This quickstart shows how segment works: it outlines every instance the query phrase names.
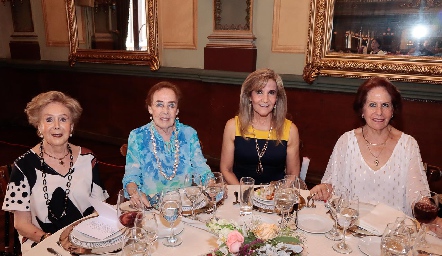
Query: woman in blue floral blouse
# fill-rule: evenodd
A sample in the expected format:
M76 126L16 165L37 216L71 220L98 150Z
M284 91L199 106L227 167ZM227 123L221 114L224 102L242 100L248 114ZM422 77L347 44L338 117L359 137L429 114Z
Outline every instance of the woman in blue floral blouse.
M174 84L167 82L160 82L153 86L149 91L146 100L146 106L151 116L151 122L141 127L135 129L131 131L128 139L128 147L126 159L125 173L123 179L123 187L130 191L135 191L134 188L139 188L141 192L141 201L148 206L155 203L157 197L153 196L157 194L166 188L177 188L182 187L185 175L191 173L198 173L205 179L212 173L202 153L197 133L192 127L183 124L179 122L177 116L179 112L179 101L181 96L181 92Z

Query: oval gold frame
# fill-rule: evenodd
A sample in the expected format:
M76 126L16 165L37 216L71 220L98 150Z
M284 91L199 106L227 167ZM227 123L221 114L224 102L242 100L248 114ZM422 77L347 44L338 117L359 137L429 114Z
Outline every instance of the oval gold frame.
M158 44L158 13L157 0L146 0L148 5L148 22L149 34L148 51L135 51L113 50L85 49L78 49L78 31L76 19L75 4L75 0L66 0L66 5L69 33L69 55L68 60L70 65L73 66L77 62L103 63L118 64L145 65L149 65L151 70L158 70L160 66Z
M386 77L391 80L420 83L442 84L442 58L398 55L363 55L335 53L327 52L330 47L331 41L334 7L335 0L312 0L310 8L309 34L306 57L306 65L303 72L304 81L310 84L313 83L318 76L327 76L357 78L368 78L374 76L381 76Z

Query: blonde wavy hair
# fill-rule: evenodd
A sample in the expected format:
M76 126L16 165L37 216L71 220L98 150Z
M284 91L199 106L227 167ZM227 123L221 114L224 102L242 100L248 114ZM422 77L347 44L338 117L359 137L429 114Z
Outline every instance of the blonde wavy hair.
M239 116L239 127L241 136L246 137L248 127L251 125L254 113L251 104L251 95L252 91L260 90L265 87L267 83L270 79L275 81L277 86L277 94L276 109L273 110L272 117L272 125L276 133L277 142L280 144L283 133L284 124L287 112L287 98L281 77L276 73L273 70L265 68L266 69L259 69L248 75L242 85L241 89L238 118Z
M47 91L49 92L42 93L34 97L27 105L24 111L26 113L29 123L36 128L38 128L41 116L41 110L49 104L52 103L60 103L69 109L71 116L73 124L77 124L79 120L83 110L81 106L77 100L61 92L57 91Z

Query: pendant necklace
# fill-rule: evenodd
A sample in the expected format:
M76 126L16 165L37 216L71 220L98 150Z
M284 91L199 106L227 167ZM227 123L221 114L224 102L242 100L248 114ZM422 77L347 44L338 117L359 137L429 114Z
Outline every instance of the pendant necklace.
M268 146L269 141L272 130L273 127L271 125L268 135L268 137L262 149L260 151L259 147L258 142L255 131L253 126L252 124L252 129L254 136L256 148L257 153L258 157L258 165L256 169L256 171L258 174L262 174L264 172L263 167L261 161L262 156L264 155Z
M179 149L178 134L176 129L176 125L174 128L175 138L174 145L175 143L175 157L172 174L169 176L163 171L161 163L159 158L157 155L156 142L154 134L154 133L153 123L150 127L151 134L151 138L153 150L153 153L156 160L158 169L161 175L167 180L171 181L176 175L179 163Z
M60 165L64 165L64 163L63 159L67 156L69 155L69 149L68 151L63 157L59 158L53 156L49 154L45 151L43 151L44 154L51 158L58 160Z
M386 144L390 136L391 130L390 128L386 140L382 143L370 143L366 138L364 134L364 126L362 126L362 135L364 139L366 142L367 148L369 152L375 159L375 161L374 162L377 167L379 165L379 161L378 159L381 154L385 148L386 146ZM372 152L369 145L376 146L382 146L382 148L377 156Z
M44 170L44 163L43 153L51 157L51 156L46 153L45 152L43 146L43 141L41 141L40 146L40 152L39 156L41 164L41 168L40 170L42 173L43 181L42 179L43 187L44 197L46 201L46 204L48 208L48 214L49 214L56 220L58 220L65 216L68 204L68 198L70 193L70 189L72 177L73 169L73 157L72 150L68 142L67 147L68 152L70 161L69 170L67 174L67 179L65 195L64 202L64 207L62 212L60 216L58 217L53 213L50 207L50 203L51 201L49 198L47 186L46 176L46 172ZM61 159L56 158L56 159L61 161ZM59 164L63 165L63 162ZM62 159L67 156L67 155L62 158Z

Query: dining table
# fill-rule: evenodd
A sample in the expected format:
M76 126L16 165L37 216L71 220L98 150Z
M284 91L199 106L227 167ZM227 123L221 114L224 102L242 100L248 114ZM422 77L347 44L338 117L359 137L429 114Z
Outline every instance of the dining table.
M181 217L182 231L178 234L182 240L182 244L175 247L167 247L163 245L163 238L157 240L152 249L152 255L155 256L159 255L164 256L173 255L188 256L210 255L217 247L217 236L207 229L203 222L193 221L189 221L188 217ZM254 210L251 215L244 216L240 216L240 204L234 204L235 198L234 193L240 190L239 185L227 185L227 196L217 210L216 214L218 218L239 222L246 217L259 219L265 222L271 222L277 224L281 216L275 213L267 213L262 211ZM343 255L333 250L332 246L340 241L331 241L326 238L324 232L308 232L297 228L296 232L303 240L303 250L302 255L321 256L326 256ZM67 256L71 255L68 251L64 250L58 243L60 236L64 230L62 229L43 240L22 256L47 255L55 255L47 251L51 248L60 256ZM308 214L312 213L324 216L329 216L327 213L328 209L323 201L315 201L316 208L309 208L305 207L299 210L299 226L301 226L302 218L303 214ZM377 256L371 254L363 253L359 247L361 246L361 237L357 237L348 232L346 238L346 242L353 250L350 255L364 255ZM376 206L368 204L363 205L365 206L360 206L360 216L367 214ZM198 215L201 219L206 220L210 218L210 213L202 213ZM309 194L309 190L301 190L301 194L305 199ZM119 255L119 252L106 254L109 255ZM331 217L329 217L329 222L334 223ZM317 225L324 225L318 221Z

